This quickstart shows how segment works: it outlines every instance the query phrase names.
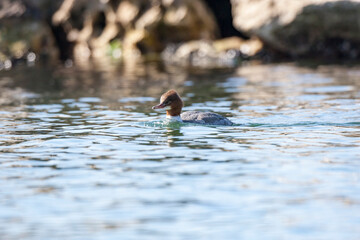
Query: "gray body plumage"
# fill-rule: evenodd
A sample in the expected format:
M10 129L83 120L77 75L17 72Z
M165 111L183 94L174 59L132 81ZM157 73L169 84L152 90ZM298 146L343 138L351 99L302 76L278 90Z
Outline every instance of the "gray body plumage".
M189 123L193 123L211 125L224 125L229 126L234 124L231 121L224 117L218 114L209 112L187 111L189 112L184 112L181 114L181 118L183 122Z

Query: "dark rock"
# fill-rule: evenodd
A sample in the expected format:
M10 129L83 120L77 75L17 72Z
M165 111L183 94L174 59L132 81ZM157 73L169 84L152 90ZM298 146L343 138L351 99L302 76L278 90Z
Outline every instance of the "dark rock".
M229 37L236 36L246 39L248 39L248 36L241 32L236 29L233 24L233 19L231 9L231 5L230 0L205 0L205 1L208 6L212 11L216 19L217 23L219 27L220 35L221 38L225 38Z

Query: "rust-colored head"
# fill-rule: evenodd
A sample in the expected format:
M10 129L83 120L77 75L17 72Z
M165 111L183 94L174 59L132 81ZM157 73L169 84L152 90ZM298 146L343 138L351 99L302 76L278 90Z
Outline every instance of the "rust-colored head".
M160 100L160 104L157 105L152 107L152 109L166 109L166 114L172 116L179 116L181 112L183 105L183 101L175 90L169 90L161 96Z

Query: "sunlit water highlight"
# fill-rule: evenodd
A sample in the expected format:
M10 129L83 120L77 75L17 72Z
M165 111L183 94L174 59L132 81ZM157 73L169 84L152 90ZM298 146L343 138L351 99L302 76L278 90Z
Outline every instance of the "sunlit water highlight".
M0 239L284 239L360 239L360 69L356 67L327 66L314 69L283 64L279 65L244 66L232 73L219 73L191 74L183 70L163 69L153 66L144 66L135 71L118 69L112 65L92 69L70 69L18 68L8 72L0 72ZM215 111L234 121L235 126L208 126L166 122L162 113L150 110L163 92L171 88L178 89L185 101L185 110Z

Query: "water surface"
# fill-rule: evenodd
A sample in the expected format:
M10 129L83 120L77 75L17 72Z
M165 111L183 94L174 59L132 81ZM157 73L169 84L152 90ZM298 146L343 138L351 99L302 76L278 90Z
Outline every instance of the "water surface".
M115 64L96 64L70 68L37 66L16 68L0 74L0 239L286 239L360 239L360 67L322 66L311 68L289 64L251 65L239 67L236 71L190 71L153 64L142 66L134 65L122 67ZM167 124L163 122L164 114L151 109L162 93L171 88L177 89L185 101L185 110L215 111L237 123L233 126L204 126L189 124Z

